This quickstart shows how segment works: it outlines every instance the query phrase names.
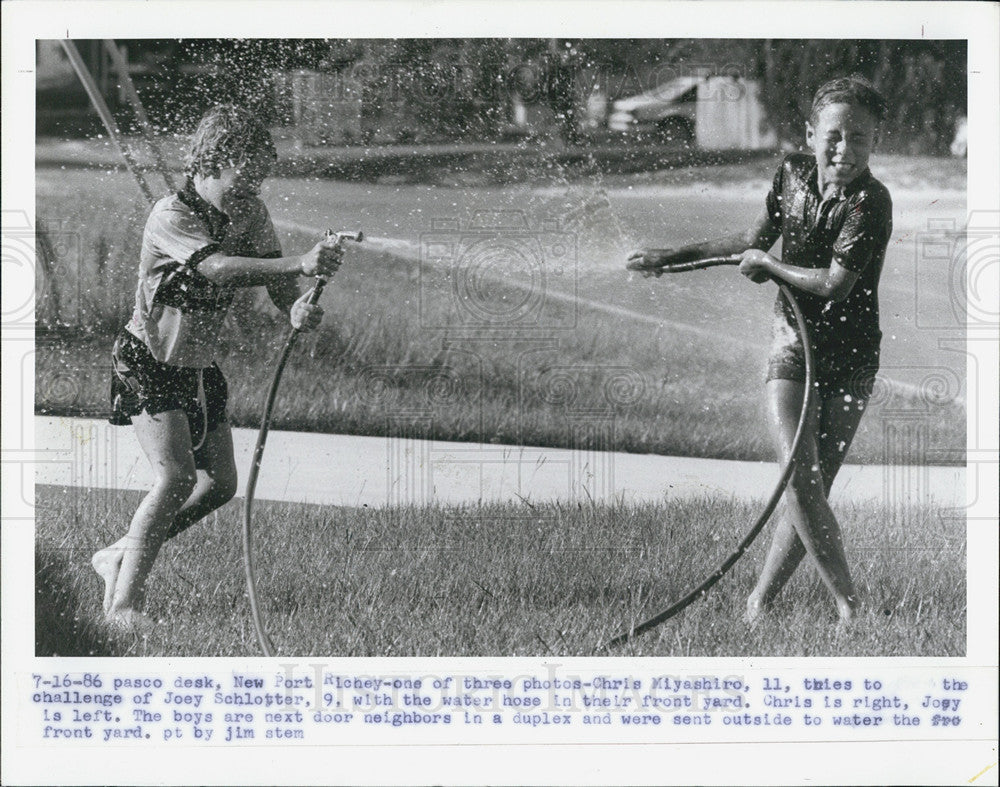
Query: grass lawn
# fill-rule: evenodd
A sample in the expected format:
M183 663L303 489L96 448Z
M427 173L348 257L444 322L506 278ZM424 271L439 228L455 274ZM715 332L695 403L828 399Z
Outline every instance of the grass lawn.
M255 549L260 597L270 633L282 655L364 656L605 655L600 645L626 627L659 611L707 576L730 553L756 514L750 506L708 497L698 501L636 506L541 505L352 509L261 502L255 506ZM771 526L719 585L683 614L617 651L623 655L672 656L963 656L966 649L965 523L933 508L890 509L879 503L861 503L837 507L863 606L858 621L846 630L837 626L832 602L811 567L802 566L767 619L751 629L741 621L743 604L762 561ZM149 613L164 622L147 641L117 639L101 624L101 586L88 561L93 552L120 536L141 496L134 492L38 487L36 503L36 651L38 655L241 656L258 652L246 601L241 555L239 504L234 502L163 549L148 586Z

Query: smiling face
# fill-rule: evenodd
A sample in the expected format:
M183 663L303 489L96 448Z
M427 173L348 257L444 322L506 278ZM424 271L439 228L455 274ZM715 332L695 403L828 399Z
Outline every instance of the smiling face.
M869 111L857 105L844 103L832 103L823 106L812 120L806 124L806 140L816 159L820 193L828 185L844 187L865 171L876 139L877 123Z

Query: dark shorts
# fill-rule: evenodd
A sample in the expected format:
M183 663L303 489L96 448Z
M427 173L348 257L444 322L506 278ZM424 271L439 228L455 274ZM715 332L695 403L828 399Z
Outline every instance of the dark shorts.
M822 401L849 395L855 400L866 401L871 396L879 366L879 347L856 348L819 346L814 351L815 370L813 375ZM805 360L801 342L783 343L776 341L772 348L768 363L766 380L782 379L805 382Z
M111 402L112 408L110 422L115 425L130 425L132 417L144 411L150 415L173 410L183 410L187 416L193 443L199 443L206 433L227 422L226 413L228 389L224 376L216 364L203 369L179 367L161 363L153 357L144 343L128 331L124 329L116 339L112 354Z

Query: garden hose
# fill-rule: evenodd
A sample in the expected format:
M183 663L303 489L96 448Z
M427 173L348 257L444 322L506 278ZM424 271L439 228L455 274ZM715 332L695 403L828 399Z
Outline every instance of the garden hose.
M293 327L280 355L266 398L255 448L249 472L244 500L242 533L244 567L253 623L259 644L265 655L269 657L276 655L274 646L267 633L258 600L252 554L252 509L255 489L267 438L274 404L284 367L302 329ZM328 280L326 276L318 276L308 302L311 306L317 303ZM327 231L327 240L336 239L338 244L346 238L359 242L364 238L363 233L337 233Z
M790 288L779 282L779 290L793 310L804 351L805 367L805 377L803 401L796 431L789 454L779 479L765 507L736 550L703 582L669 607L609 641L604 648L616 647L672 618L708 592L745 553L770 519L791 477L794 467L794 460L805 432L814 393L814 362L810 335L799 305ZM709 258L659 267L655 270L670 273L696 270L721 265L738 265L742 255ZM632 270L650 270L636 265Z

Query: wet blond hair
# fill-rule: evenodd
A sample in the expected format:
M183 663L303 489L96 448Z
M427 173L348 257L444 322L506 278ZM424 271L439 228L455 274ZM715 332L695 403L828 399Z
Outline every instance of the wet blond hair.
M189 178L198 175L205 177L216 175L221 168L243 165L260 151L274 159L278 157L270 132L248 110L234 104L223 104L212 108L204 115L192 137L191 147L185 159L185 173Z

